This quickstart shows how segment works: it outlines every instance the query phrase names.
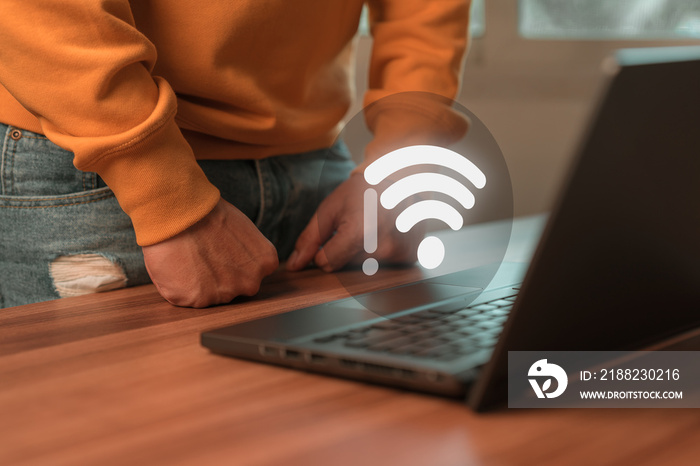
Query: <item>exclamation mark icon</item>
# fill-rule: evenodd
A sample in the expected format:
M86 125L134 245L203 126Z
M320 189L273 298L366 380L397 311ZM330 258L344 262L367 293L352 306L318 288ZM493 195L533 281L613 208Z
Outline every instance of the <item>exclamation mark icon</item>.
M372 188L369 188L364 191L364 222L363 226L364 240L364 249L366 253L373 254L377 249L378 242L377 235L377 222L378 196L376 190ZM375 258L371 257L363 261L362 269L365 274L369 276L374 275L378 270L378 262Z

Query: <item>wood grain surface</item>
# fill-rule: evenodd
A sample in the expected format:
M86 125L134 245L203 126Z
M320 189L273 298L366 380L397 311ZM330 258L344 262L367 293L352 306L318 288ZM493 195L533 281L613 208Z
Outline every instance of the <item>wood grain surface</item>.
M587 409L571 410L505 410L477 415L459 402L239 360L211 354L198 343L202 331L342 297L347 294L336 276L310 270L292 275L281 271L266 280L259 297L202 310L176 308L163 301L151 285L0 310L0 465L538 465L694 465L700 463L700 413L696 410Z

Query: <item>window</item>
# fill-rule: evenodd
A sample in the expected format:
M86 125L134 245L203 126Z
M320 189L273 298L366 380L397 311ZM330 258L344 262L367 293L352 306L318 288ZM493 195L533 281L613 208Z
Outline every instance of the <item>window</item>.
M700 0L519 0L519 30L523 37L534 39L700 39Z

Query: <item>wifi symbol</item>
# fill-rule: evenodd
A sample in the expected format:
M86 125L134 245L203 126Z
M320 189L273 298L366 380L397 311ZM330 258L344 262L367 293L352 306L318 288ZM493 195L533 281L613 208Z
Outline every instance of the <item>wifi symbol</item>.
M453 151L442 147L427 145L417 145L403 148L390 152L368 165L364 172L364 179L371 185L375 186L397 171L417 165L435 165L448 168L462 175L478 189L485 187L486 178L483 172L469 160ZM443 193L458 201L466 209L471 209L475 203L475 196L464 184L447 175L431 172L422 172L403 177L385 189L379 198L379 203L386 209L393 209L404 200L418 193L431 192ZM395 223L398 230L404 234L421 221L429 219L441 220L453 230L459 230L463 225L463 219L458 210L446 202L435 200L422 200L409 206L397 216ZM370 187L364 191L364 249L370 255L377 250L377 235L378 195L376 190ZM427 236L419 244L417 254L419 263L426 269L433 269L439 266L444 259L445 253L444 245L440 239L434 236ZM378 261L371 257L364 261L362 268L365 275L374 275L378 269Z

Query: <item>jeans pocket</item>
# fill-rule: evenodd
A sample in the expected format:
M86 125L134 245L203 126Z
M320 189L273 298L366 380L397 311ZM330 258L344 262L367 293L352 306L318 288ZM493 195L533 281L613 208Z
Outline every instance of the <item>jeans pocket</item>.
M33 196L0 196L0 292L3 296L5 307L117 288L126 285L146 284L149 280L130 220L120 207L111 189L104 187L66 194Z
M31 209L52 208L65 207L91 203L114 197L114 192L107 186L104 187L71 193L64 194L25 196L27 195L0 195L0 209L4 208L13 209Z
M61 196L74 197L73 193L83 193L107 186L96 173L79 171L73 164L74 154L56 145L43 135L15 127L0 124L0 137L4 132L4 137L0 142L0 196L40 197Z

